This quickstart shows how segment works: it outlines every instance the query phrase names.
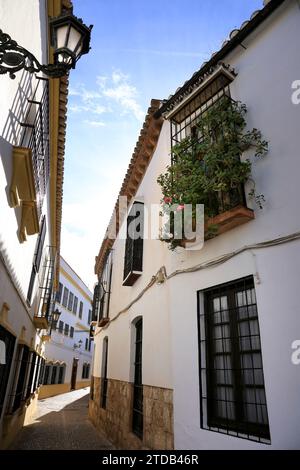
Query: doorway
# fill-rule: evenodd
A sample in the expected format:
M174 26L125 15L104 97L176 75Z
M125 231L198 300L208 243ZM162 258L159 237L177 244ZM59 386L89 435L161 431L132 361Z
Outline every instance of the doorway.
M74 358L73 361L72 371L71 380L71 390L75 390L76 388L77 369L78 367L78 358Z

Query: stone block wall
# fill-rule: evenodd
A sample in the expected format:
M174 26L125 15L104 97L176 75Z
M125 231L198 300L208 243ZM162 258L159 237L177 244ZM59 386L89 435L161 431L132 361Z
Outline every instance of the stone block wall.
M117 448L124 449L157 449L165 450L174 448L173 421L173 390L144 385L143 389L144 393L143 404L144 421L143 440L139 439L132 431L132 412L133 386L131 383L110 379L108 381L106 409L100 408L101 398L101 379L94 376L93 383L93 400L90 400L89 407L89 415L92 422Z

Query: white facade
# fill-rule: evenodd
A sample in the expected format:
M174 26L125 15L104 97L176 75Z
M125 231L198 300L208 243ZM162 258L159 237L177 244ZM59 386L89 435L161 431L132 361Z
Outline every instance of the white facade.
M266 202L262 210L254 206L251 200L247 199L247 206L255 210L255 219L206 242L202 250L170 252L164 243L158 240L144 240L143 273L131 288L122 286L125 240L118 237L113 246L113 265L109 316L112 321L120 311L126 310L106 327L96 329L95 343L94 376L101 378L103 339L108 337L108 378L133 383L132 321L139 316L143 316L143 384L174 390L174 445L176 449L300 449L300 411L299 407L300 367L292 363L292 344L300 336L300 319L298 305L298 282L300 275L299 204L298 177L300 171L299 150L299 120L300 106L292 103L292 84L299 76L298 50L300 17L299 3L295 0L287 0L245 39L243 48L238 45L223 61L235 69L237 76L230 85L231 97L246 104L248 109L247 118L249 129L258 128L269 142L269 152L263 160L254 162L252 172L258 192L264 194ZM200 400L198 314L203 310L203 290L253 275L256 294L266 397L270 432L270 443L261 443L204 429L200 424ZM167 119L163 126L155 152L135 197L148 205L161 202L161 192L156 180L170 162L170 125ZM168 275L179 269L184 270L236 251L248 245L253 246L223 263L197 272L179 274L165 281L162 285L155 284L129 309L125 309L141 292L161 267L165 266ZM257 248L253 245L296 234L295 239L276 246ZM199 310L196 302L199 291Z
M59 289L56 297L55 308L61 312L56 328L52 329L51 338L45 348L46 366L51 368L47 373L47 377L44 376L43 386L39 396L42 397L83 387L88 386L90 382L90 374L92 365L93 343L90 338L90 327L92 307L92 294L85 284L61 256L60 263ZM62 380L59 380L59 367L64 366L64 370ZM56 367L56 376L54 377L53 370L53 366ZM72 380L72 372L74 375Z
M23 424L30 421L36 403L43 367L45 346L51 314L51 302L55 287L56 269L60 238L60 218L61 201L57 204L52 204L63 185L57 180L58 157L57 137L59 133L59 118L65 115L63 106L59 117L59 106L61 79L57 80L57 90L42 73L35 74L22 70L15 73L15 79L11 79L8 74L0 74L0 269L0 339L6 343L6 365L1 365L0 374L0 448L7 446ZM2 0L0 6L1 30L33 54L40 63L49 63L49 47L48 35L49 17L60 12L63 0L55 3L51 0L32 0L26 3L15 0ZM63 162L59 170L63 175ZM66 96L68 86L64 83Z

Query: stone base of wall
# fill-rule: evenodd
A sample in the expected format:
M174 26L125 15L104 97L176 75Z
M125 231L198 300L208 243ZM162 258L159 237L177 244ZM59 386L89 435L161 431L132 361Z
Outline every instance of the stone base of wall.
M90 400L89 407L89 416L96 428L107 436L107 437L117 448L131 450L145 449L170 450L174 449L173 418L173 390L144 385L143 390L143 407L144 419L143 440L139 439L136 435L132 433L132 410L133 386L131 383L109 379L108 381L106 409L100 408L101 398L101 379L94 376L93 395L93 400Z
M0 437L0 450L7 449L9 446L15 439L18 433L23 427L32 423L35 417L37 409L38 393L37 391L22 407L17 410L12 414L6 415L3 417L2 430L2 434Z

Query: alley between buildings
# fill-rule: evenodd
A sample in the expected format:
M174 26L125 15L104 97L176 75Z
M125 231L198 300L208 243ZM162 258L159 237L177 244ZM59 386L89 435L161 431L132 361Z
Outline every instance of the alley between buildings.
M86 388L38 401L38 410L34 422L30 425L24 427L21 431L11 447L12 450L98 450L113 449L112 445L96 430L88 419L88 408L89 388Z

